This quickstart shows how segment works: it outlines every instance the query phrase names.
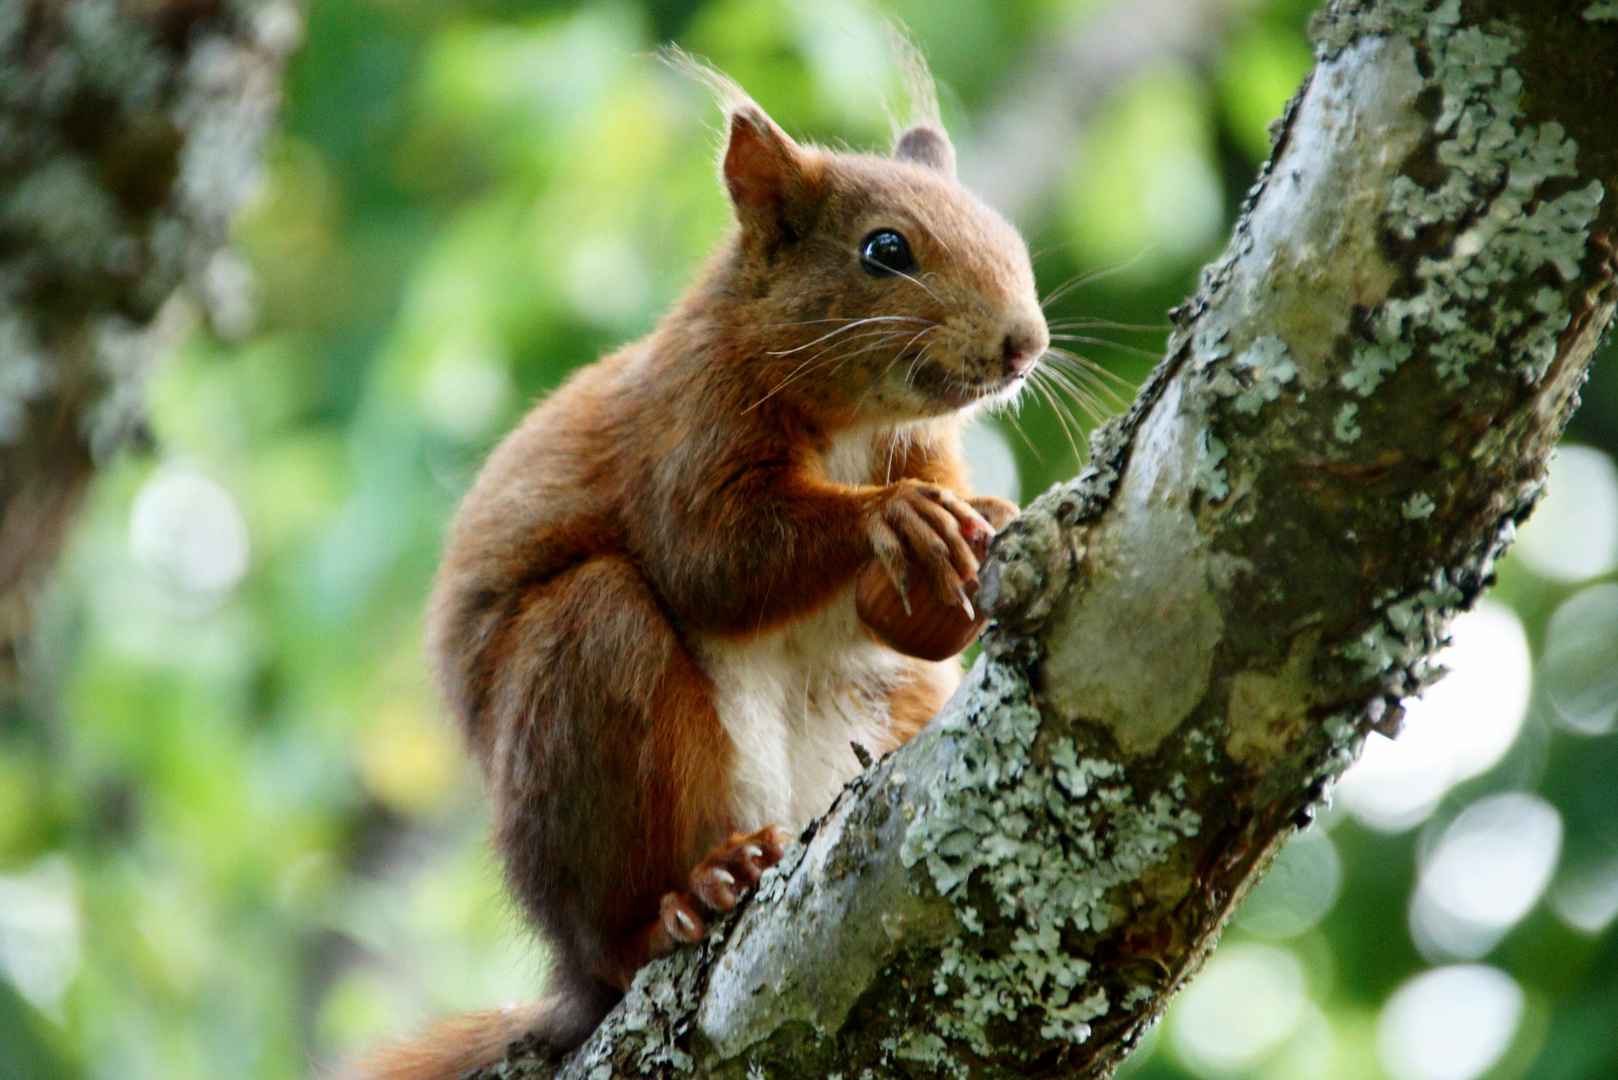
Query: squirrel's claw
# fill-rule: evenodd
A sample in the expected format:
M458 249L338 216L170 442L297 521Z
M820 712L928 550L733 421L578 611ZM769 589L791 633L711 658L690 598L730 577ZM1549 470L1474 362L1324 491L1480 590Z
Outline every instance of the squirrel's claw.
M690 872L686 893L666 893L660 905L661 927L670 949L679 943L700 940L707 930L707 917L731 911L736 907L745 891L756 884L764 872L783 857L788 836L780 826L772 825L749 835L736 834L713 851Z
M1002 530L1020 515L1020 509L1016 503L996 496L981 495L970 497L967 501L991 526L995 534Z
M896 530L884 520L877 518L870 524L870 534L874 556L882 567L884 574L894 586L900 598L907 616L912 614L908 598L909 580L907 560L904 544Z

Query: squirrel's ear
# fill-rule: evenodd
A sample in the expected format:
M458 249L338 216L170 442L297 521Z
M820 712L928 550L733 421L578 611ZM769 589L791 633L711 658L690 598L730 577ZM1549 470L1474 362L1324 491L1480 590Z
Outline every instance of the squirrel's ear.
M953 179L956 174L956 154L948 136L941 128L928 124L919 124L904 131L897 139L892 156L896 159L929 167Z
M731 111L728 140L723 161L723 176L732 202L743 225L791 232L790 220L793 204L802 196L804 181L801 150L764 112L749 102Z

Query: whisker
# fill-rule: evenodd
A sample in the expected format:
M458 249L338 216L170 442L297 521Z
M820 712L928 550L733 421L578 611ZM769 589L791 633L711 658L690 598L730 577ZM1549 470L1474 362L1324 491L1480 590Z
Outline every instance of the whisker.
M1048 321L1048 328L1055 330L1086 329L1111 329L1139 333L1166 333L1170 328L1166 323L1156 325L1123 323L1105 319L1086 317L1075 317Z
M903 358L905 352L923 335L931 331L945 328L943 323L934 322L912 336L906 344L896 351L894 356L884 368L880 375L872 381L856 403L854 410L856 414L872 392L888 374L899 360Z
M799 364L779 383L755 403L744 410L743 414L759 407L788 385L802 376L833 363L833 374L848 360L877 348L903 333L899 330L884 330L833 343ZM817 364L816 361L839 348L868 337L876 339L861 349L838 356L834 355Z
M917 367L924 360L928 353L938 342L934 341L928 343L912 360L907 370L905 382L909 383L912 382Z
M900 349L896 350L895 363L907 352L922 335L934 329L942 329L942 323L926 328L911 337ZM937 342L931 342L912 358L906 373L905 382L909 383L913 377L916 365ZM883 378L891 370L892 362L883 373ZM862 395L861 403L865 400Z
M884 380L893 367L903 356L903 350L899 350L884 368L882 372L867 387L854 406L853 412L857 414L874 389Z
M1071 415L1063 411L1056 397L1039 376L1043 374L1036 368L1029 376L1028 383L1047 403L1056 417L1076 459L1082 460L1070 425Z
M1103 404L1095 388L1087 385L1072 373L1053 365L1048 365L1042 370L1051 386L1061 389L1067 395L1093 416L1092 409L1098 404Z
M836 364L833 369L833 375L844 364L853 359L881 348L888 344L896 335L892 335L874 341L837 359Z
M1107 414L1105 410L1098 411L1082 393L1075 393L1070 385L1065 385L1051 372L1047 371L1046 375L1051 381L1046 385L1056 396L1055 406L1066 415L1072 426L1078 433L1078 441L1082 443L1087 442L1085 436L1086 428L1074 414L1067 401L1062 399L1061 390L1065 389L1089 418L1093 427L1103 422Z
M879 341L896 336L904 332L899 330L883 329L858 335L828 344L795 367L787 377L788 382L817 360L836 349L840 348L858 341L874 338Z
M943 239L936 231L930 228L923 222L918 221L916 224L919 229L930 237L935 242L945 249L951 260L955 261L956 258L952 248Z
M874 317L831 317L770 323L749 322L737 324L726 324L728 328L736 329L755 328L775 328L834 323L850 323L866 321L871 318L889 320L914 318L899 316L876 316ZM924 321L916 317L913 321Z
M1116 396L1112 387L1120 387L1133 397L1137 387L1115 371L1097 363L1088 356L1071 353L1063 348L1048 348L1040 358L1075 373L1098 390L1106 390Z
M912 323L931 321L919 318L898 316L875 316L855 320L846 325L838 327L803 345L788 350L770 350L767 355L781 356L792 354L814 346L830 338L861 326L873 323L899 321Z
M1071 277L1050 291L1045 297L1041 299L1040 306L1042 310L1070 292L1086 283L1087 279L1085 271Z
M1109 416L1127 407L1126 399L1082 372L1074 372L1055 366L1048 366L1045 370L1053 381L1067 388L1071 396L1085 403L1086 411L1099 423Z
M1066 374L1055 368L1047 368L1044 373L1054 386L1061 388L1090 418L1096 424L1102 423L1112 412L1096 394L1077 384Z
M920 288L941 305L948 306L943 299L938 296L939 295L929 288L917 278L909 274L896 270L892 270L891 273L913 284Z
M1123 271L1145 256L1146 248L1129 259L1077 275L1054 290L1043 299L1040 306L1044 309L1066 295L1079 288Z
M1050 335L1052 341L1064 341L1082 344L1088 344L1101 346L1150 359L1156 359L1160 353L1104 339L1080 335L1054 333Z
M927 328L913 336L900 351L901 355L913 347L916 341L929 331L937 329L945 329L944 324L938 324L932 327ZM913 360L907 376L907 383L914 370L916 361L926 354L938 341L930 342Z
M1127 379L1088 357L1057 346L1047 347L1046 355L1058 358L1069 366L1089 372L1101 378L1109 380L1133 394L1137 387Z
M1002 415L1041 465L1045 464L1043 456L1036 445L1030 438L1017 417L1016 410L1017 402L1015 398Z

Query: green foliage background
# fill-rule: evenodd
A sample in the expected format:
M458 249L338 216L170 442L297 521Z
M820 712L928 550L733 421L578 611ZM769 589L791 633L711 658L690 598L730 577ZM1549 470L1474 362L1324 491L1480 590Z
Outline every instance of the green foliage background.
M505 905L483 844L478 788L439 712L422 658L420 611L447 517L493 439L572 368L648 329L728 222L712 162L718 118L702 93L645 56L658 42L675 40L732 73L793 134L866 146L886 140L888 75L876 14L853 0L619 0L314 0L261 195L239 225L238 242L255 279L256 325L232 340L198 326L151 385L153 448L119 461L100 478L48 605L29 704L0 720L0 875L0 935L0 1078L297 1078L381 1033L431 1014L530 995L543 965ZM1302 0L1241 4L1205 66L1158 65L1125 82L1071 152L1073 165L1024 222L1046 290L1087 269L1123 266L1063 299L1057 314L1157 326L1219 244L1268 143L1265 129L1310 64ZM1343 893L1326 921L1290 941L1329 1033L1325 1055L1283 1047L1229 1075L1376 1080L1376 1012L1398 983L1424 967L1405 926L1421 830L1383 837L1341 821L1331 831L1345 869ZM1488 957L1527 988L1530 1016L1493 1078L1596 1080L1618 1076L1618 932L1581 936L1538 908ZM949 125L964 140L1050 42L1097 5L1073 0L893 0L938 70ZM130 553L135 495L163 470L189 470L217 481L241 508L252 549L246 577L225 596L179 594ZM1452 792L1441 817L1488 790L1537 789L1563 811L1570 850L1618 835L1618 737L1581 738L1553 731L1538 695L1521 738L1498 768ZM1077 468L1054 412L1030 400L1013 435L1026 498ZM1500 594L1520 612L1537 653L1548 614L1571 589L1510 564ZM1575 437L1618 452L1618 377L1600 365ZM1141 1078L1192 1076L1165 1039L1133 1067ZM1103 345L1090 354L1134 382L1151 358ZM61 973L63 987L22 986L22 969ZM1153 354L1161 333L1107 333ZM57 899L30 908L20 888Z

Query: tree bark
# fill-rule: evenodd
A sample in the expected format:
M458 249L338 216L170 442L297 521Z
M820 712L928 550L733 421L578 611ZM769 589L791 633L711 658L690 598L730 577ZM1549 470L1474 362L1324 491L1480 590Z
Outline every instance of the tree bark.
M1289 835L1306 823L1370 730L1396 731L1402 699L1421 690L1451 614L1473 603L1539 493L1545 467L1618 296L1613 243L1618 224L1618 4L1489 1L1337 0L1316 21L1318 66L1291 106L1227 251L1175 315L1168 353L1128 413L1098 432L1087 469L1045 495L996 544L982 595L994 617L981 661L923 734L854 781L742 909L700 944L646 968L626 1000L582 1049L561 1062L520 1044L486 1077L1106 1077L1206 958L1228 917Z
M57 555L95 469L142 430L145 377L186 320L171 300L186 281L223 331L244 319L243 273L224 249L229 221L256 181L260 147L278 104L280 69L299 32L300 18L291 0L0 0L0 700L13 698L34 599Z

